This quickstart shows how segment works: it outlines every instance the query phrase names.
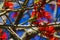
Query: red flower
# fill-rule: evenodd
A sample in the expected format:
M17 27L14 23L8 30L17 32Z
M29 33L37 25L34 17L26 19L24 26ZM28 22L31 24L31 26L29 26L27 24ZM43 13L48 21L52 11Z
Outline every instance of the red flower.
M52 15L48 12L45 12L44 15L47 19L52 19Z
M55 30L53 26L49 26L45 28L45 32L46 31L50 34L55 32Z
M54 31L54 26L49 26L49 31L52 31L50 32Z
M8 8L13 9L13 2L5 2L4 5L6 7L10 7Z
M7 40L7 38L8 38L6 33L4 31L0 37L1 40Z
M35 14L36 14L34 9L31 16L31 18L34 18Z
M48 40L60 40L58 38L52 37Z
M39 27L39 31L44 31L46 29L43 27Z
M60 5L60 0L58 0L57 4L58 4L59 7Z

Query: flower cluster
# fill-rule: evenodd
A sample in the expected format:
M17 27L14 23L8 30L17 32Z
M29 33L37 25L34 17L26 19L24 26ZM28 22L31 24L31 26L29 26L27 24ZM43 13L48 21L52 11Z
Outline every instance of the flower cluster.
M51 25L51 26L46 25L52 22L50 21L53 19L52 15L48 12L44 10L44 6L46 5L41 3L43 2L39 2L35 3L33 11L31 16L32 20L35 16L37 18L35 20L37 21L32 22L32 24L37 25L39 29L39 32L40 30L42 34L48 38L50 39L48 40L58 40L58 39L54 37L53 33L55 32L54 26ZM43 20L41 19L46 18ZM42 5L42 6L41 7L41 5ZM46 20L45 21L45 19L46 19Z

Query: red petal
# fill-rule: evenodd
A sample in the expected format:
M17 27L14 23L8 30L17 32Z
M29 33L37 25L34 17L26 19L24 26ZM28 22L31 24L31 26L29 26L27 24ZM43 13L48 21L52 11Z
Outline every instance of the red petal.
M32 19L35 15L35 11L33 11L31 17Z
M41 31L44 31L46 29L43 27L39 27L40 32Z

